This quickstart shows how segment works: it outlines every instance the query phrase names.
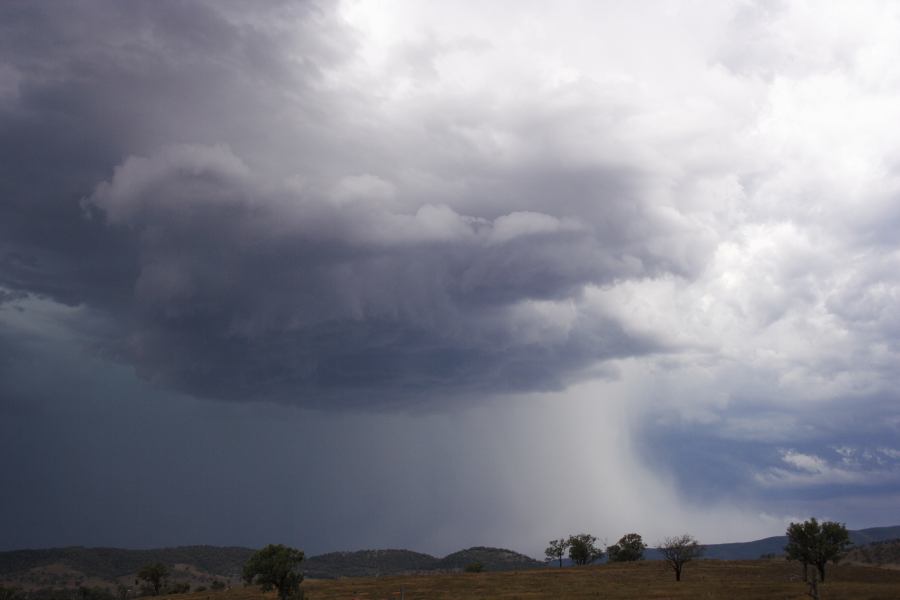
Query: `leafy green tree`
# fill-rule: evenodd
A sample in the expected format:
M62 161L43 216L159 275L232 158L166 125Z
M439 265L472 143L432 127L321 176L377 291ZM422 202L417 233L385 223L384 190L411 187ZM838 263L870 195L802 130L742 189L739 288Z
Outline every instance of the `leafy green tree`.
M815 539L818 534L820 527L815 517L802 523L790 523L786 532L788 542L784 549L787 559L799 561L802 565L803 571L803 582L808 581L808 567L812 560L812 554L811 549L815 543Z
M263 591L277 590L280 600L286 600L298 592L304 576L297 570L304 557L304 552L280 544L276 545L270 544L253 555L244 566L242 576L247 585L255 583L261 586Z
M548 561L558 560L560 569L562 566L562 559L569 547L569 540L563 538L556 540L551 540L548 546L545 550L545 555Z
M817 568L819 581L825 582L825 568L828 562L837 563L843 556L846 550L851 544L849 537L849 533L844 524L831 521L819 523L814 517L802 523L791 523L787 529L788 544L784 547L786 555L789 560L797 560L803 564L805 582L808 578L808 566L813 565Z
M598 560L604 556L604 551L596 546L597 538L589 534L583 533L570 536L567 541L568 545L569 558L577 565L583 565L590 564Z
M148 564L141 568L137 575L138 579L145 581L149 584L153 591L154 595L159 595L160 590L168 574L168 568L162 562L157 562Z
M643 555L646 548L641 536L636 533L630 533L625 535L615 544L607 548L608 557L610 562L619 562L638 561L643 559Z
M673 569L675 573L676 581L680 581L684 565L688 562L702 556L704 549L695 538L688 534L684 534L680 536L666 538L659 546L659 549L665 559Z

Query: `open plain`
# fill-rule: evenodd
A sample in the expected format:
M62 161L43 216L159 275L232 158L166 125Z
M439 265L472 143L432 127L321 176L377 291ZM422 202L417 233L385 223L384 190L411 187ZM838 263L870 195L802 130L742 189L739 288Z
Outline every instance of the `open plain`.
M645 561L636 563L513 572L457 573L304 581L304 600L432 600L542 600L546 599L671 600L705 599L716 600L801 600L809 598L807 586L801 581L799 564L778 560L729 561L704 560L687 565L683 581L676 583L671 570L662 561ZM883 568L849 565L829 566L826 583L820 585L820 597L824 600L897 600L900 596L900 572ZM240 587L220 592L198 592L177 597L194 600L254 600L276 597L274 593L263 594L257 587Z

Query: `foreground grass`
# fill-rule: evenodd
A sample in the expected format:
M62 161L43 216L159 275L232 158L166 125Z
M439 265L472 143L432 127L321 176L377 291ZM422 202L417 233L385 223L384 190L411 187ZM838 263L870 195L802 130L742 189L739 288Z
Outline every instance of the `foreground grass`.
M306 600L367 600L400 599L402 590L404 600L512 600L563 599L658 600L694 599L761 600L766 599L807 600L806 587L799 579L800 568L797 564L780 561L709 561L692 562L686 566L682 582L676 583L671 570L658 561L565 569L544 569L531 571L470 574L462 573L307 581L303 582ZM872 567L840 565L828 567L828 582L820 587L822 600L897 600L900 596L900 572ZM223 592L201 592L177 597L194 600L260 600L276 597L273 593L263 594L256 588L238 588Z

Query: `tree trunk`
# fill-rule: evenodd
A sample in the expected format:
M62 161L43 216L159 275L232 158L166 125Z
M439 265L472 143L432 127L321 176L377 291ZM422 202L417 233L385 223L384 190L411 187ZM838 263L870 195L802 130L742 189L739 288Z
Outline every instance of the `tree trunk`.
M559 558L559 568L563 567L562 566L562 556L560 553Z
M825 568L826 564L827 563L823 562L819 564L818 563L817 567L819 575L819 581L824 583L825 581Z
M818 581L814 578L809 584L809 590L808 594L812 600L820 600L820 597L818 587Z
M680 582L681 576L681 566L676 564L675 568L676 582Z
M808 594L812 600L820 600L818 585L818 580L816 576L816 572L814 570L812 577L808 583L809 589Z
M804 583L808 582L808 563L804 562L802 563L803 567L803 579Z

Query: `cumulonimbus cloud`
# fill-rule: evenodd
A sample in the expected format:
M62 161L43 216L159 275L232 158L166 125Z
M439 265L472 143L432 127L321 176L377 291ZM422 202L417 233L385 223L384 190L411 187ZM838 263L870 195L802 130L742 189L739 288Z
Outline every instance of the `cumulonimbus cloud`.
M116 324L115 352L151 381L208 397L267 398L318 406L415 401L427 389L430 396L558 388L598 362L656 351L663 347L651 332L627 329L613 313L584 300L584 289L670 273L687 277L701 269L714 236L703 220L656 201L670 188L667 168L651 160L610 115L623 104L592 84L538 90L538 96L523 104L498 87L474 105L476 88L453 92L432 69L407 71L415 47L384 63L381 82L365 69L364 43L334 5L283 3L258 12L213 3L116 6L99 2L72 13L21 7L16 19L5 19L4 128L35 140L48 177L7 169L7 243L3 258L3 286L94 308ZM438 43L425 58L492 51L491 43ZM70 139L49 124L55 119L79 124ZM41 30L59 43L41 44L25 33ZM49 240L36 234L42 223L62 232ZM535 84L530 75L510 83L516 90ZM412 75L415 86L397 96L399 85Z
M436 396L559 387L569 375L597 361L658 350L650 336L629 334L611 317L585 307L579 297L584 286L643 274L643 270L618 259L596 236L588 222L531 211L514 211L492 219L460 214L445 205L422 204L411 215L360 202L348 203L260 180L240 158L223 146L169 146L153 156L129 158L83 202L88 213L128 232L138 258L129 334L130 359L149 378L206 396L236 398L274 397L310 404L336 402L362 390L400 399L426 390Z

